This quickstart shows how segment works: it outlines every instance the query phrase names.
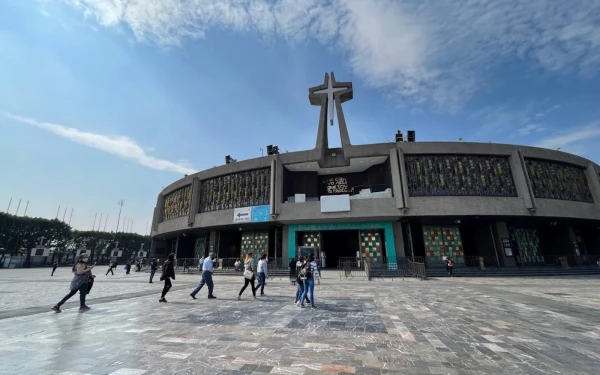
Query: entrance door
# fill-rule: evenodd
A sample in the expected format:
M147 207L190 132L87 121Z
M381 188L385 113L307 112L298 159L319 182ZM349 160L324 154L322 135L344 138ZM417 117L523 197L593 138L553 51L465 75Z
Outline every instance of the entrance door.
M337 267L340 258L351 258L352 260L356 259L356 255L359 250L359 234L357 230L332 230L330 231L321 231L321 249L326 255L326 263L327 267Z

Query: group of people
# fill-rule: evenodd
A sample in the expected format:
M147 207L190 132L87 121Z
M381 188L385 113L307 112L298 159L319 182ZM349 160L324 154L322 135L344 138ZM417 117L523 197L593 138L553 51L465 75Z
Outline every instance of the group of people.
M296 295L294 304L299 307L305 307L305 301L315 308L314 293L315 280L319 279L319 270L312 254L305 260L303 256L295 263ZM60 314L60 307L79 291L80 295L80 313L90 309L85 303L86 297L89 292L94 277L91 272L96 265L88 266L89 256L84 254L80 256L73 268L74 277L70 286L70 292L51 309ZM266 296L264 290L268 276L268 263L267 254L262 254L257 263L252 253L248 253L244 260L244 284L236 297L240 301L244 292L250 284L253 296L256 300L256 293L260 288L260 297ZM200 282L190 295L194 300L205 284L208 288L208 299L218 298L213 294L214 288L213 278L215 253L211 252L201 263L202 276ZM162 266L160 280L165 282L159 302L166 303L166 295L172 287L171 280L175 280L175 255L171 252ZM150 278L149 283L153 283L153 279L158 267L157 259L153 259L150 264ZM111 262L106 275L116 267L116 262ZM254 284L258 278L258 285ZM310 300L308 297L310 292Z

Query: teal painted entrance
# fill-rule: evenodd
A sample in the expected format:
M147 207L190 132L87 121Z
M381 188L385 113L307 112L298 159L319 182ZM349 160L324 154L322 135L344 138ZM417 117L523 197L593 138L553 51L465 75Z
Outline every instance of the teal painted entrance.
M383 229L384 233L384 239L386 252L386 256L388 264L394 264L396 261L396 252L393 233L392 222L359 222L339 223L334 223L297 224L290 224L288 227L288 258L290 259L296 257L296 249L298 245L296 241L297 237L297 232L306 232L354 230L365 232L372 230L376 230Z

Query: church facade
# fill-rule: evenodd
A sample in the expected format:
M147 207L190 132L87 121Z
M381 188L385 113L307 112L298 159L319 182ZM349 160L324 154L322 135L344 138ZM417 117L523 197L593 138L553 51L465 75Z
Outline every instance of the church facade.
M151 229L152 245L150 257L163 257L172 251L179 258L198 258L213 250L224 266L249 252L268 253L269 258L285 265L290 259L298 256L300 249L314 248L326 267L337 267L339 260L346 258L391 264L404 257L436 267L450 256L457 265L477 266L481 258L487 266L512 267L518 265L557 264L560 257L572 266L594 264L600 255L600 166L579 156L557 151L526 146L488 143L398 141L393 143L351 145L342 105L354 96L351 82L337 82L332 72L325 75L324 84L309 89L309 102L321 108L315 149L279 154L276 149L269 155L248 160L234 161L184 177L165 188L158 196ZM328 147L328 130L336 116L342 147Z

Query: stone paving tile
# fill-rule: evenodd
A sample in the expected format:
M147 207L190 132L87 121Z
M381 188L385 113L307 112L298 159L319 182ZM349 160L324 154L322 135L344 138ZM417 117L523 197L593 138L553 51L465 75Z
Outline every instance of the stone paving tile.
M89 300L92 310L82 314L76 312L77 298L59 314L51 312L32 314L35 309L47 309L67 292L70 275L49 277L46 270L11 270L0 273L0 286L12 293L0 293L0 306L9 308L10 314L0 315L0 374L145 374L293 374L597 374L600 360L600 297L597 293L600 282L598 278L558 279L448 279L423 282L414 280L376 281L339 281L336 273L324 272L322 283L315 291L318 309L293 307L294 288L284 280L270 280L266 289L267 297L254 300L248 290L241 302L235 298L242 283L241 278L215 276L217 300L207 300L203 289L198 300L191 300L189 294L199 275L179 275L169 296L167 305L157 303L162 284L147 284L147 274L118 275L113 278L99 275Z

